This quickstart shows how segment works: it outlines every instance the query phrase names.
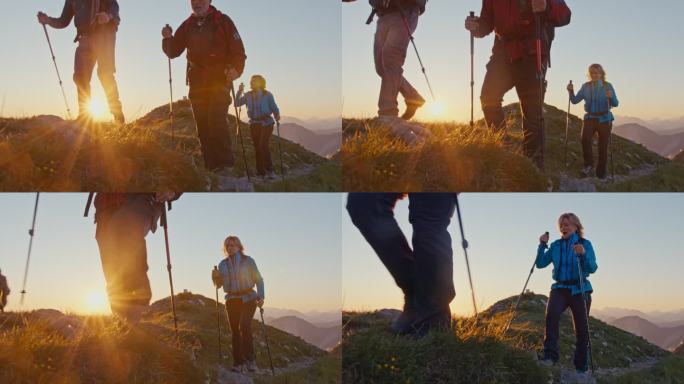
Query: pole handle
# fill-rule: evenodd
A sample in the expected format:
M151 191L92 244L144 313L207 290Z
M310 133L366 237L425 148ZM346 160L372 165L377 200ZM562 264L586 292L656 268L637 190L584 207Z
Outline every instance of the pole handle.
M470 17L475 17L475 12L474 11L470 11Z

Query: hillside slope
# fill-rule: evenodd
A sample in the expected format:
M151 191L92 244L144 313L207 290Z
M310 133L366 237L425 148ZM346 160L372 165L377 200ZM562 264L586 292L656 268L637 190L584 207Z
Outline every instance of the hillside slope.
M268 357L261 326L257 321L253 320L257 364L260 370L251 376L232 373L225 369L231 365L230 347L231 339L226 318L222 315L222 360L218 355L218 337L216 325L215 301L198 295L184 293L176 296L180 345L176 344L169 297L151 305L138 326L131 327L110 317L69 315L52 310L43 310L26 313L10 313L0 315L0 382L32 383L36 382L73 383L97 382L106 383L285 383L297 378L320 383L339 382L340 370L339 358L308 344L296 337L271 327L267 327L268 337L276 371L276 377L271 377Z
M0 119L0 190L23 191L155 191L168 189L187 191L220 191L243 190L270 191L340 191L341 171L338 163L321 157L290 141L273 137L271 147L274 164L279 172L279 156L277 142L281 143L287 180L283 182L280 177L267 181L252 179L253 185L247 182L242 150L239 139L233 134L233 154L235 159L234 178L223 178L204 169L199 143L189 101L184 100L174 103L175 118L173 131L167 105L156 108L143 117L120 129L109 123L93 123L84 127L54 116L40 116L23 119ZM254 152L247 123L241 122L240 127L251 176L255 175ZM235 117L228 115L231 130L235 133Z
M321 327L317 326L295 316L287 316L268 321L269 325L294 335L300 337L309 343L318 347L324 350L331 350L339 344L341 337L341 326Z
M433 123L423 124L433 132L433 137L420 147L409 147L390 136L389 131L372 120L344 119L343 124L344 139L341 152L343 171L343 185L345 190L356 191L368 190L377 191L395 190L411 192L424 191L575 191L589 192L598 191L684 191L684 165L669 160L629 140L613 135L613 159L615 179L602 181L594 177L581 179L582 157L580 138L582 120L572 114L568 138L567 168L565 164L565 137L566 113L552 106L545 105L546 133L546 173L539 172L530 161L522 155L522 120L518 103L506 106L507 128L512 142L504 143L503 136L490 133L481 119L472 130L468 125L451 123Z
M643 145L647 148L659 154L664 157L671 158L678 154L684 147L684 132L659 134L642 125L633 123L615 126L614 129L615 134L627 139Z
M524 296L517 315L506 335L501 332L510 315L510 311L517 297L513 297L500 301L481 313L477 324L473 318L459 318L454 320L454 332L433 333L418 341L405 337L392 336L388 329L393 314L390 310L370 313L345 313L343 335L343 382L394 383L398 382L433 383L576 383L572 359L575 338L570 313L564 314L561 321L561 359L553 368L544 368L536 362L543 340L546 297L529 293ZM679 358L639 337L616 328L592 317L590 321L595 363L597 367L596 381L600 383L672 383L684 381L684 359ZM644 377L650 377L650 381L643 381Z

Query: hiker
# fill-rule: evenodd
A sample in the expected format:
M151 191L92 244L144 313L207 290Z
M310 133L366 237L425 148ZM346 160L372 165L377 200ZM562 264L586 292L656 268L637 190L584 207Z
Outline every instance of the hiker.
M274 98L273 94L266 90L266 79L260 75L253 75L250 80L251 91L244 93L244 84L240 84L239 90L236 96L236 107L246 105L249 117L250 131L255 151L257 175L261 177L268 176L269 180L274 178L274 170L269 147L270 138L273 132L276 122L280 123L280 112Z
M374 45L374 59L376 72L381 79L381 85L378 102L378 122L389 127L392 133L411 145L421 142L430 135L429 131L420 125L407 123L424 104L425 100L403 75L403 70L411 38L417 28L420 16L425 12L427 0L368 0L373 9L367 23L370 24L375 16L378 16ZM399 118L399 108L398 97L400 93L403 97L406 105L404 113ZM352 2L357 0L343 0L343 2Z
M7 297L10 293L10 289L8 285L6 277L2 275L2 271L0 269L0 312L4 313L4 308L6 307L7 303Z
M526 156L532 159L540 170L544 168L544 128L542 124L543 110L541 90L537 73L535 12L540 13L542 27L542 78L545 78L547 68L550 67L550 51L556 28L570 24L571 12L564 0L483 0L480 17L468 17L465 22L465 26L475 37L482 38L495 31L496 37L481 91L481 103L486 123L492 130L505 132L506 122L502 104L504 95L511 89L515 88L519 98L523 120L523 150ZM543 85L545 94L546 80Z
M579 92L575 95L573 83L569 84L567 88L571 102L576 105L583 100L585 101L585 112L581 137L584 161L584 167L580 173L585 177L589 176L594 170L594 161L592 149L594 136L598 132L598 163L596 167L596 176L600 179L605 179L607 174L608 150L611 138L612 124L614 117L611 111L611 107L618 107L619 102L612 84L606 82L606 73L600 64L593 64L589 67L588 76L590 81L583 84Z
M394 333L402 335L409 334L423 336L431 330L450 329L451 315L449 304L455 296L453 277L453 253L448 228L455 209L456 194L446 193L421 193L409 194L409 220L413 227L412 249L394 217L394 209L396 202L405 196L398 193L350 193L347 202L347 209L353 223L360 231L392 276L404 295L404 304L402 313L392 324L391 328Z
M588 368L589 327L587 320L592 300L591 296L593 289L587 277L598 269L596 261L594 250L590 241L584 238L584 229L579 218L574 213L564 213L559 217L557 225L562 237L549 245L549 236L548 232L541 236L537 254L536 267L542 269L553 263L553 278L555 282L552 286L546 310L544 348L544 354L541 361L544 365L551 366L559 360L559 323L562 315L569 306L571 310L576 337L574 364L579 373L587 372ZM582 266L583 277L579 275L578 258ZM582 279L584 293L580 288L580 279ZM586 313L583 293L586 294Z
M223 287L225 294L225 304L232 335L233 363L232 370L238 372L248 371L253 372L257 370L251 325L257 307L263 308L265 296L264 287L264 282L254 259L244 253L244 248L238 236L229 236L224 241L223 247L225 258L218 264L218 270L212 271L212 279L216 287ZM256 284L256 291L253 289Z
M170 192L153 194L99 193L95 196L94 204L95 208L96 238L98 245L107 287L107 291L112 313L135 324L149 304L151 297L151 290L148 278L147 252L145 238L148 233L156 231L158 221L164 209L164 204L178 199L181 194Z
M231 176L234 162L231 146L231 135L227 119L228 109L232 101L230 93L233 88L233 82L239 78L244 70L246 58L242 40L232 20L211 5L211 0L191 0L193 14L182 23L175 34L168 25L162 29L163 42L162 47L165 54L171 59L179 57L187 48L187 82L189 86L189 96L206 169L217 173L222 176Z
M97 2L86 0L66 0L60 18L53 18L42 12L37 13L39 24L48 25L56 29L62 29L67 27L73 18L77 33L74 42L78 42L78 46L75 52L75 66L73 78L77 88L79 111L77 121L88 121L88 107L91 97L91 88L90 83L95 65L97 65L97 74L107 97L110 111L118 125L124 125L125 121L115 76L116 69L115 62L115 54L116 36L120 22L118 1L114 0L104 0Z

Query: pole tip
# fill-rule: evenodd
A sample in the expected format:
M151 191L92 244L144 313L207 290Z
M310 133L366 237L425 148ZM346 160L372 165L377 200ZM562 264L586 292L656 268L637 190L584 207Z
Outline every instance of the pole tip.
M470 11L470 15L471 17L475 17L475 12L474 11Z

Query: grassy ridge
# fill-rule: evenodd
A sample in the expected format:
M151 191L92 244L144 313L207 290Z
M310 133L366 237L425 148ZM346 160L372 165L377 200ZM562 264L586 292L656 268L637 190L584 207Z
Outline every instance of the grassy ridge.
M613 160L616 182L601 182L594 178L580 180L580 170L583 165L580 137L582 120L571 114L568 134L567 167L565 163L566 113L552 106L545 105L546 139L546 170L542 174L522 153L522 119L518 103L505 107L507 130L511 140L507 144L502 136L490 133L481 119L472 130L467 124L447 123L424 123L434 134L423 146L409 147L394 138L385 127L380 126L373 120L343 119L344 138L341 154L344 172L343 183L345 190L356 191L370 190L375 191L547 191L551 181L554 191L572 191L579 184L589 184L591 190L604 191L684 191L684 162L671 161L629 140L613 135ZM578 180L568 184L566 179ZM609 163L609 175L612 168Z
M343 319L345 326L343 337L343 378L346 383L523 383L564 383L568 372L575 371L572 362L575 339L570 315L567 311L561 320L560 359L558 364L550 369L537 365L537 356L541 353L544 330L545 296L526 293L508 333L502 332L510 316L516 297L500 301L481 313L476 323L475 318L458 318L453 321L453 332L434 333L420 340L392 335L389 330L390 318L381 312L369 313L345 313ZM677 357L637 336L620 330L592 317L590 321L595 363L598 368L598 383L646 383L645 378L651 378L650 383L671 383L684 382L684 359Z
M23 191L156 191L169 189L187 191L208 191L216 176L202 167L203 162L189 101L180 101L174 104L175 118L172 128L167 106L159 107L123 128L105 123L93 123L82 126L52 116L43 116L25 119L0 119L0 190ZM341 183L341 171L338 163L321 157L296 144L273 136L271 146L274 161L279 167L278 142L282 145L284 167L287 172L296 174L300 169L311 171L297 176L290 184L272 185L257 182L255 190L274 190L281 186L284 190L339 191ZM246 173L240 141L235 134L235 118L228 115L232 132L235 177L244 177ZM240 128L250 173L255 175L255 157L248 124L241 123Z
M56 311L40 311L20 314L14 313L0 315L0 383L80 383L87 382L112 383L216 383L219 366L229 367L232 363L231 350L231 338L226 317L221 315L222 338L222 358L218 353L219 346L216 325L215 301L201 296L184 293L176 296L179 325L179 344L176 342L169 298L153 303L138 327L131 327L109 316L86 316L64 315ZM289 383L287 377L309 377L322 379L314 382L328 382L326 378L340 376L339 357L325 352L288 333L266 326L274 367L289 371L273 379L256 376L255 381L266 383ZM257 365L263 370L270 366L261 323L253 320ZM311 366L301 364L301 362L313 362Z

